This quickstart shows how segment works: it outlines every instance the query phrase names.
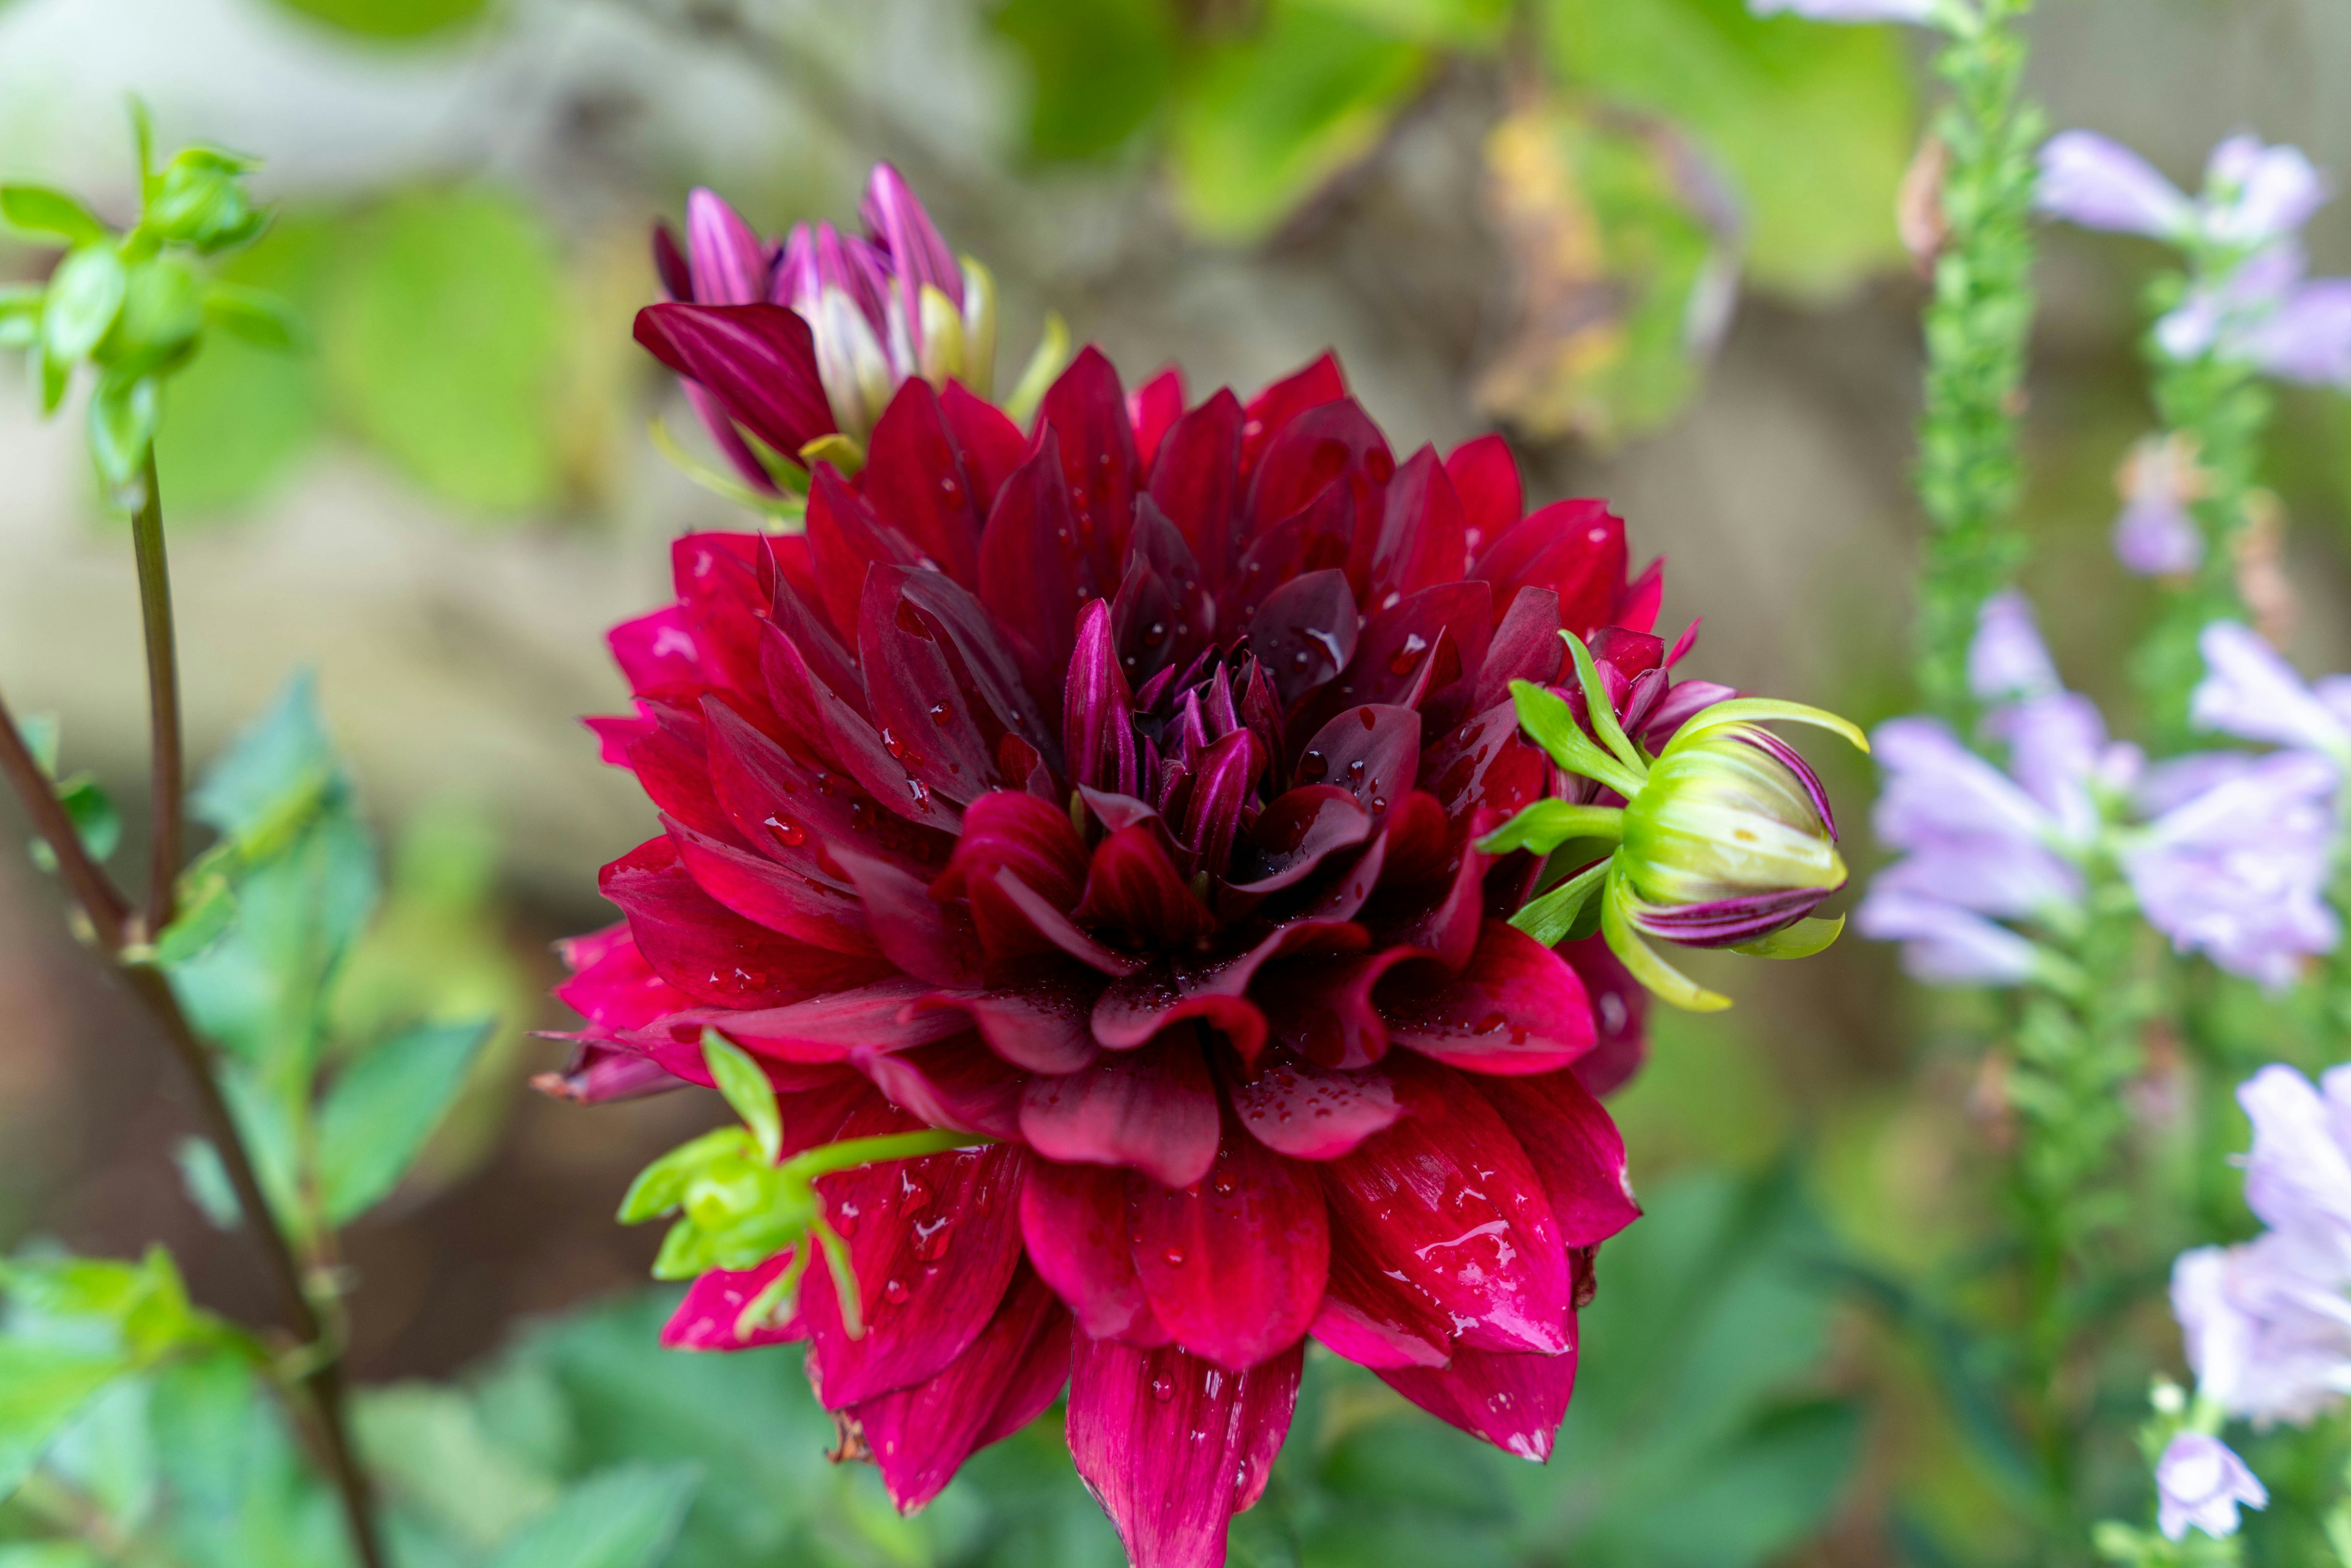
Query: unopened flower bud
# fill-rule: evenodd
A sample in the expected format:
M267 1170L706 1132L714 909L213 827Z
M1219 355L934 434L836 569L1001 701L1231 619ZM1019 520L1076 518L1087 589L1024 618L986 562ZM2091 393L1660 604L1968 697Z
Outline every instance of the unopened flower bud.
M1769 921L1740 936L1699 944L1724 945L1752 939L1789 924L1847 879L1824 793L1808 766L1784 743L1758 726L1733 723L1710 730L1652 766L1643 789L1627 802L1620 866L1632 893L1676 915L1723 904L1803 904L1795 913L1750 918ZM1668 915L1635 922L1679 941Z

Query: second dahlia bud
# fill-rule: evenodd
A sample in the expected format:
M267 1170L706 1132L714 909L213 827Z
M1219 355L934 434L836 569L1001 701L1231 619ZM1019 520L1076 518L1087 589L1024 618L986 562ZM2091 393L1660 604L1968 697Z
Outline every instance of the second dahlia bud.
M1730 723L1706 729L1659 758L1625 808L1620 868L1628 890L1650 905L1634 923L1668 939L1703 946L1729 946L1755 939L1798 919L1847 880L1825 791L1804 760L1777 737L1753 724Z

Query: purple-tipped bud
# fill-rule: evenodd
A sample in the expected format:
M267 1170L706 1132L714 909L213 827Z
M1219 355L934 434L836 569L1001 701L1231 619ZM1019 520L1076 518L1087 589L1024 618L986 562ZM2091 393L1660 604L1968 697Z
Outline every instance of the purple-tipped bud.
M1064 689L1064 746L1067 772L1073 785L1124 795L1134 794L1138 772L1131 692L1118 661L1108 602L1098 598L1090 601L1081 613Z
M712 191L698 187L690 193L687 207L687 259L694 302L709 305L747 305L767 300L772 257L767 246L737 212Z

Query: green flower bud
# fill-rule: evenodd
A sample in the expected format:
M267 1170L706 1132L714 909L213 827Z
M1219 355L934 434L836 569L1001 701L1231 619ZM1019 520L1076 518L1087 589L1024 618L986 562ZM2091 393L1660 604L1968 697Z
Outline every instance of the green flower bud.
M1620 868L1631 890L1644 900L1665 905L1703 904L1764 894L1838 888L1848 877L1817 779L1793 752L1757 726L1728 725L1706 732L1694 744L1660 759L1625 809Z

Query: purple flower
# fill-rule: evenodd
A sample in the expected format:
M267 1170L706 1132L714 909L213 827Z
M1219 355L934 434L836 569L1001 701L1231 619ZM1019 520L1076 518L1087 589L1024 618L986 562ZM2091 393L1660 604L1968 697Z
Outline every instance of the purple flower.
M2241 1086L2237 1096L2252 1126L2253 1146L2245 1158L2247 1203L2258 1218L2294 1244L2298 1258L2332 1278L2351 1277L2351 1069L2336 1068L2322 1076L2323 1090L2292 1067L2272 1063Z
M2036 204L2043 214L2091 228L2178 241L2193 235L2199 217L2197 205L2135 152L2096 132L2071 130L2054 135L2042 147Z
M2216 1539L2234 1534L2239 1526L2239 1507L2264 1508L2267 1491L2237 1454L2214 1436L2184 1430L2168 1445L2156 1466L2159 1528L2169 1541L2181 1541L2191 1526Z
M2186 361L2208 353L2252 365L2279 379L2311 384L2351 384L2351 279L2305 279L2306 261L2298 242L2278 243L2240 263L2216 279L2200 280L2179 306L2156 323L2157 342L2170 358Z
M2063 689L2062 681L2040 635L2029 600L2013 589L1992 596L1980 608L1978 628L1970 648L1968 667L1970 691L1981 702L2007 702L2053 695Z
M1750 0L1750 8L1754 15L1766 16L1786 13L1818 21L1846 23L1890 22L1927 24L1943 8L1940 0Z
M2041 951L2028 939L1944 896L1946 888L1931 884L1916 894L1902 886L1897 873L1914 862L1904 862L1879 879L1855 914L1856 929L1873 940L1903 942L1903 967L1913 977L1928 984L2011 986L2030 979L2041 968Z
M2216 966L2278 989L2294 983L2306 956L2330 951L2341 938L2340 923L2323 897L2334 860L2335 768L2324 758L2289 752L2262 758L2154 820L2124 856L2124 867L2143 915L2182 952L2203 952Z
M2240 134L2220 143L2208 161L2204 203L2206 233L2217 243L2251 247L2297 233L2329 195L2324 178L2302 151L2287 144L2266 145L2251 134Z
M2341 1278L2313 1269L2288 1238L2273 1232L2238 1247L2199 1249L2182 1254L2175 1264L2170 1293L2189 1365L2197 1373L2199 1390L2231 1416L2248 1418L2261 1427L2306 1424L2351 1391L2351 1306L2343 1296Z
M2191 719L2199 727L2250 739L2316 752L2341 762L2351 759L2351 676L2332 676L2309 685L2266 642L2242 624L2220 620L2206 626L2199 637L2208 673L2191 696Z
M2193 460L2192 445L2183 436L2147 436L2137 444L2116 478L2126 504L2115 525L2113 542L2116 554L2126 569L2142 576L2173 576L2192 572L2202 561L2206 543L2188 507L2200 489L2201 476Z

